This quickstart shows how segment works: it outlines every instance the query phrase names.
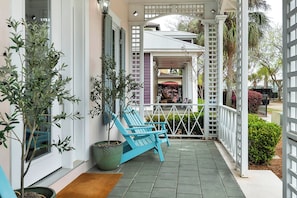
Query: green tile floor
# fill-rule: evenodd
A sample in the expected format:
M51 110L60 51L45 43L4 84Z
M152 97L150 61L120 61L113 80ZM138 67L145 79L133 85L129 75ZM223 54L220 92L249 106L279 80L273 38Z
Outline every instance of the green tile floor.
M162 146L165 159L163 163L160 162L157 154L152 151L146 153L121 165L115 172L123 173L122 177L111 193L109 194L109 198L184 198L241 198L245 197L239 186L215 145L214 141L178 140L170 140L171 145L167 148L165 144Z

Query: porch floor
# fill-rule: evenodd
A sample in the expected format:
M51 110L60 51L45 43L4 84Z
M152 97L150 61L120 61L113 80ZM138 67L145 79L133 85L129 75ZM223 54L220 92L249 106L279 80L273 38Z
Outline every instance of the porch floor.
M241 189L221 155L216 146L214 141L171 140L171 144L169 148L164 144L162 148L165 158L165 162L161 163L157 155L152 151L146 153L121 165L115 172L123 173L122 177L109 196L109 198L116 198L120 197L131 198L147 197L164 198L221 198L234 198L245 197ZM96 171L96 168L92 168L89 172Z

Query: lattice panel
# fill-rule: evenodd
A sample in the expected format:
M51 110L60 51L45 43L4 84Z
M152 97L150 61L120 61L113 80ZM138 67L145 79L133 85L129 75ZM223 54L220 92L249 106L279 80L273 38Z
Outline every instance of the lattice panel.
M284 119L284 128L283 126L285 141L284 141L286 145L282 148L285 149L286 157L285 163L286 171L283 175L284 175L284 181L284 197L297 197L297 118L297 53L297 10L296 12L297 4L297 0L293 0L289 1L285 1L284 5L286 6L287 13L285 13L284 17L287 17L287 24L284 24L286 34L284 34L283 39L285 39L284 52L285 56L283 68L284 98L284 113L283 111Z
M218 44L217 37L217 24L213 23L215 24L209 24L209 77L208 75L209 81L209 98L210 102L209 109L209 136L212 137L216 137L217 135L218 124L217 123L217 98L218 91L217 88L218 75L217 60L218 56L217 55L217 42Z
M165 4L161 5L146 5L144 6L145 20L153 19L154 18L168 14L181 14L193 16L202 16L204 12L204 4L177 4L173 5L167 4L168 5Z
M140 26L132 26L131 35L131 47L132 51L131 58L131 73L132 77L136 82L140 83L140 77L141 69L140 71L141 61L140 59L141 55L141 31L142 31ZM131 102L135 104L139 104L140 102L140 91L138 90L134 91L133 92L133 93L135 97Z

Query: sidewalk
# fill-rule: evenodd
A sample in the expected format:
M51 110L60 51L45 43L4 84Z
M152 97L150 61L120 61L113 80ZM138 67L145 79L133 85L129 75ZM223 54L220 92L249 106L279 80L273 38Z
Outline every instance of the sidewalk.
M249 170L248 173L247 177L240 177L238 172L234 169L235 165L235 164L230 156L219 142L215 142L218 149L225 161L232 173L244 194L246 198L281 198L282 196L282 182L272 171L268 170Z
M266 107L273 110L271 111L273 112L267 114L267 116L261 116L261 118L269 122L273 121L272 120L272 114L273 113L278 113L282 112L283 106L283 104L279 102L270 102L270 104Z

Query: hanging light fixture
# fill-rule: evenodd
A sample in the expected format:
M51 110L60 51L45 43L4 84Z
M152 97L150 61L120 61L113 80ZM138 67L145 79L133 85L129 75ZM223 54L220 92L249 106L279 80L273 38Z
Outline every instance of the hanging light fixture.
M134 11L133 14L135 17L138 16L138 12L136 11Z
M214 9L213 8L210 12L213 14L216 14L216 10Z
M108 9L110 4L110 0L97 0L98 4L101 6L102 12L103 14L107 14L108 13Z

